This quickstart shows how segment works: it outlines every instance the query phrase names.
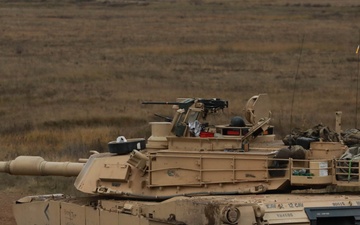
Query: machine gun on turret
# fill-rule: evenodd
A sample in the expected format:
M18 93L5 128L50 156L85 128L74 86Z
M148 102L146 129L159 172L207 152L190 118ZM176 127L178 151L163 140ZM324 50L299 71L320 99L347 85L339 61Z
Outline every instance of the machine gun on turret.
M228 101L217 98L208 99L196 98L185 98L180 101L176 102L144 102L141 104L148 104L171 105L175 105L176 112L174 117L171 122L172 122L172 126L171 131L173 133L178 137L185 136L188 125L196 121L200 118L205 119L209 113L215 113L228 107ZM168 122L169 117L161 116L154 114L159 117L166 118Z
M193 105L196 103L203 103L203 107L204 111L202 116L204 120L208 114L209 113L215 113L219 110L223 110L224 108L228 108L228 101L217 98L205 99L200 98L198 99L191 98L187 98L179 102L160 102L158 101L154 102L150 102L146 101L141 103L144 104L148 104L169 105L177 105L179 109L183 109L186 111ZM158 116L160 115L155 115Z

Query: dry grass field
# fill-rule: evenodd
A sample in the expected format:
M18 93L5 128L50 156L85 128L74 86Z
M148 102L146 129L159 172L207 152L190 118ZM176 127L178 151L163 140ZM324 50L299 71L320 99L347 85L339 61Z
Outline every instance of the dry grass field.
M74 0L8 1L0 0L0 160L8 160L22 154L31 155L41 155L48 160L75 160L80 157L86 157L89 150L106 151L107 142L122 134L128 137L148 137L150 129L147 124L154 119L153 114L158 113L171 116L171 107L141 105L142 100L172 101L178 97L222 98L230 101L230 108L224 111L225 116L217 116L215 120L226 121L232 116L240 115L248 98L259 93L268 93L272 100L273 123L277 128L278 138L290 132L290 112L292 111L293 125L305 129L320 123L334 127L334 111L343 110L343 129L355 127L356 100L359 72L359 57L354 53L360 41L360 2L356 0L284 0L260 1L180 0L106 1ZM37 193L61 191L72 192L71 181L61 178L16 178L6 175L1 175L0 191L21 191L25 193ZM294 103L291 111L293 94Z

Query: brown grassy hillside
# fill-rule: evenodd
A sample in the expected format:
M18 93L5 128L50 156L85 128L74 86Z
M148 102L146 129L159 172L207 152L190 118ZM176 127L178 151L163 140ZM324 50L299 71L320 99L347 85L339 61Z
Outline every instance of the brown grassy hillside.
M0 1L0 120L0 159L8 160L22 154L41 155L50 160L75 159L86 156L89 149L106 151L106 143L120 135L131 137L146 137L149 133L148 122L153 119L153 113L171 115L170 107L140 105L143 100L158 100L171 101L178 97L217 97L229 100L231 109L225 111L227 117L241 114L244 104L248 98L259 93L268 93L272 100L273 123L276 127L279 138L290 131L290 117L292 98L294 93L293 122L294 126L305 128L321 123L333 127L335 110L343 110L343 128L353 128L355 124L356 94L359 62L355 51L360 39L360 4L357 0L273 1L230 1L205 0L140 1L44 1ZM15 180L10 180L6 185L16 186ZM34 180L26 180L21 185L26 186ZM36 177L34 183L43 182Z

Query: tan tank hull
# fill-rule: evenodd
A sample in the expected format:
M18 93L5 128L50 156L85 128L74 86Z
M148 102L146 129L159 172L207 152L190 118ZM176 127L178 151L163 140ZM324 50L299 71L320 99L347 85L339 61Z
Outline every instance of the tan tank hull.
M30 224L45 225L112 225L146 224L153 225L167 224L186 225L210 224L215 225L232 224L247 225L284 224L319 225L330 219L337 222L343 221L337 224L358 224L360 212L360 196L308 195L284 194L286 195L258 195L199 197L177 197L161 202L140 201L93 198L70 198L60 195L36 196L20 199L14 206L14 213L18 225L26 225Z

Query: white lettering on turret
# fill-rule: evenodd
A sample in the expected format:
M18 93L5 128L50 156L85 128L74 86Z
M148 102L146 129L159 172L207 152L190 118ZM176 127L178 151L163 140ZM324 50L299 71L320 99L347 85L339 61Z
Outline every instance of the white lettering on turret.
M285 218L294 217L293 213L278 213L276 214L278 218Z
M303 207L303 203L296 202L294 203L288 203L288 206L291 208L299 208Z
M276 204L266 204L266 208L271 209L276 208Z
M284 204L280 203L276 204L276 203L267 204L265 205L267 209L274 209L279 208L277 209L293 208L302 208L304 207L303 203L299 202L289 202L291 203Z

